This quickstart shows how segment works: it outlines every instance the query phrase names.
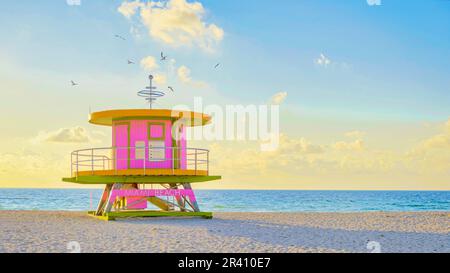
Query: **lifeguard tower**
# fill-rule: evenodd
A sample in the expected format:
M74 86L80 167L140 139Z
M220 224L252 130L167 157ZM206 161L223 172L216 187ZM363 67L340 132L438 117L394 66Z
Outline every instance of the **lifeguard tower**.
M212 218L212 212L201 212L191 185L193 183L205 182L220 179L220 176L212 176L209 172L209 151L205 149L188 148L186 138L186 130L188 126L203 126L211 122L211 116L201 113L152 108L154 101L165 94L152 85L153 76L149 75L150 85L137 94L150 102L150 109L137 109L111 110L91 113L89 122L97 125L108 126L112 127L112 147L77 150L71 153L71 177L61 179L66 182L94 185L92 184L106 185L96 210L88 212L91 215L106 220L113 220L120 217L193 216L200 216L206 218Z

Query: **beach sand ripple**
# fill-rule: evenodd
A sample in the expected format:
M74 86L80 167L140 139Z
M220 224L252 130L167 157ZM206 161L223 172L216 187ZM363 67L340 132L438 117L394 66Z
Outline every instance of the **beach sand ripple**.
M197 218L156 218L124 219L108 222L101 221L88 216L82 212L14 211L0 211L0 252L69 252L67 244L72 241L79 243L81 252L143 252L147 253L166 252L217 252L221 253L236 252L370 252L366 244L372 240L380 244L381 252L450 252L450 212L397 212L331 213L215 213L212 220Z

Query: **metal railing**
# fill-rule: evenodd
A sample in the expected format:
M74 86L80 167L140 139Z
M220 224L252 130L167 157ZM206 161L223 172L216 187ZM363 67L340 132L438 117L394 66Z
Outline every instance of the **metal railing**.
M93 175L95 171L98 171L113 170L113 171L133 169L142 169L145 176L146 170L157 169L171 169L174 174L176 170L193 170L197 176L197 171L206 171L207 175L209 174L209 150L205 149L191 148L167 147L115 147L95 148L76 150L71 153L71 175L74 177L78 176L79 172L91 171Z

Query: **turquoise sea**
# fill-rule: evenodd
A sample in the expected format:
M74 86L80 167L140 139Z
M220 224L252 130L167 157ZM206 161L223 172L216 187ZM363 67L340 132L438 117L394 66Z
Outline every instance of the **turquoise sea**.
M238 211L251 212L294 212L298 211L333 212L380 211L450 211L450 191L273 191L237 190L197 190L196 194L202 211L223 211L234 212ZM0 189L0 210L61 210L80 211L94 208L101 195L101 190L81 189Z

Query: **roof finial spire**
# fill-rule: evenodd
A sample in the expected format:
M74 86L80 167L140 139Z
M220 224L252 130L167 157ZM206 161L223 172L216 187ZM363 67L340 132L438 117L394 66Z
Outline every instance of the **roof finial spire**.
M148 78L149 78L149 86L145 87L146 88L142 90L137 93L139 95L137 96L143 97L148 101L150 105L150 109L152 109L153 103L157 98L162 97L166 94L165 93L161 91L156 91L157 87L153 86L152 83L153 79L154 79L153 75L150 74Z

